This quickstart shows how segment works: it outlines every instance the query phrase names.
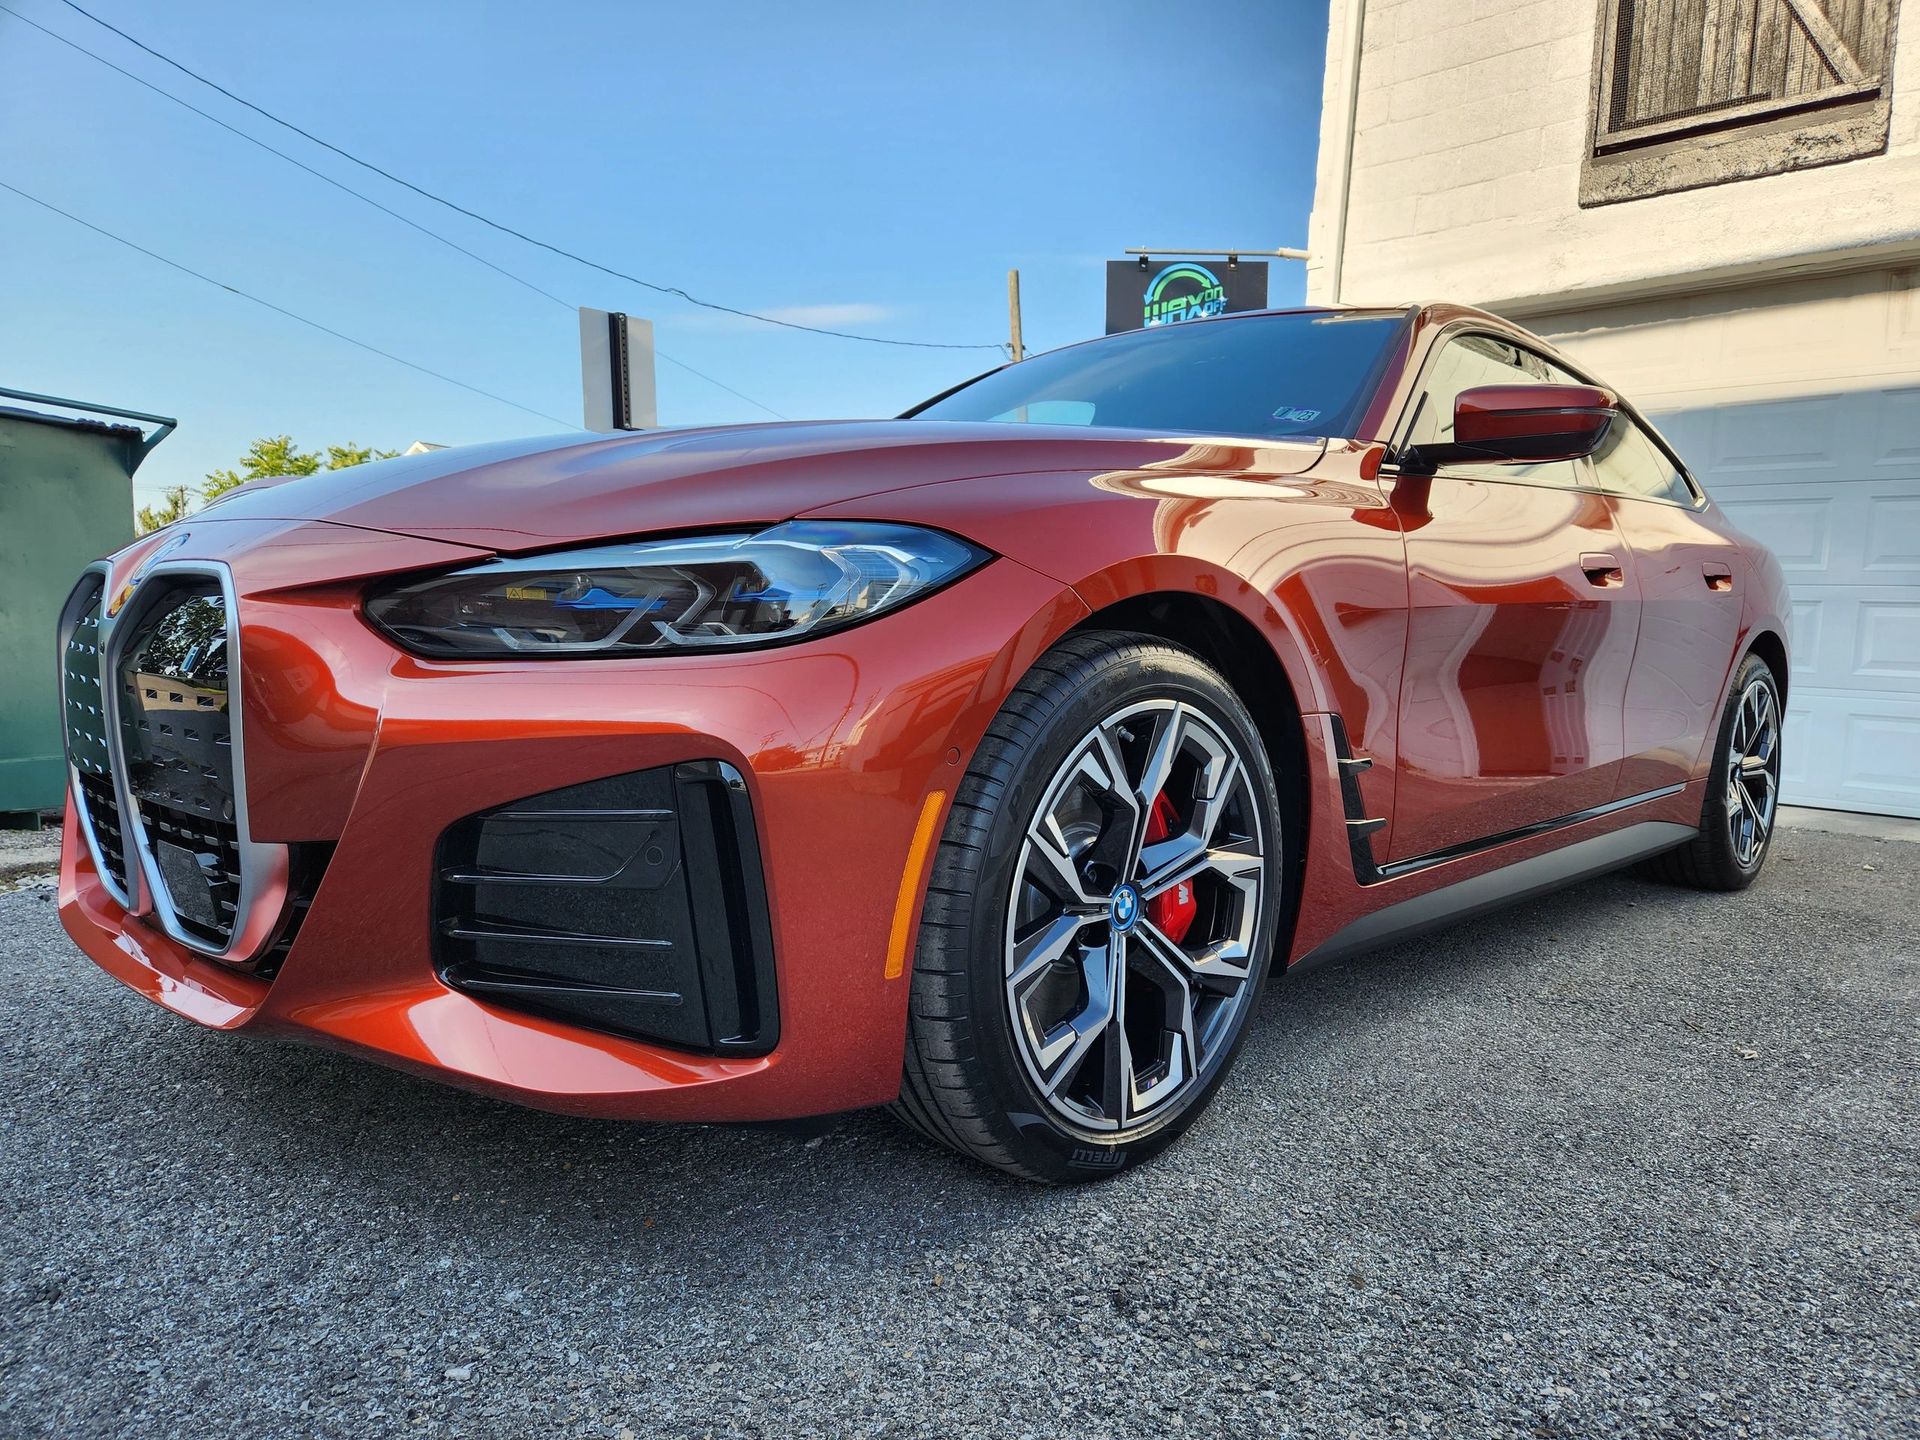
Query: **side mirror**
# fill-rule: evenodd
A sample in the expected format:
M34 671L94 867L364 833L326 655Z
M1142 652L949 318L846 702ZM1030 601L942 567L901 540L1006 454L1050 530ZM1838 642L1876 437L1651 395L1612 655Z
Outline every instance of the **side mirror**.
M1453 442L1414 447L1402 457L1404 466L1427 472L1449 463L1536 463L1577 459L1591 454L1603 441L1617 412L1618 397L1604 388L1582 385L1487 385L1462 391L1456 396Z

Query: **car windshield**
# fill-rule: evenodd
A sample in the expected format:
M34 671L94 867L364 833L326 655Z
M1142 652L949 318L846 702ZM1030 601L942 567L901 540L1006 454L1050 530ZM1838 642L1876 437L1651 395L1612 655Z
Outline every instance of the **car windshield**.
M1270 437L1349 435L1389 343L1404 320L1403 312L1329 313L1302 312L1164 325L1064 348L997 370L909 413L911 418L1109 427Z

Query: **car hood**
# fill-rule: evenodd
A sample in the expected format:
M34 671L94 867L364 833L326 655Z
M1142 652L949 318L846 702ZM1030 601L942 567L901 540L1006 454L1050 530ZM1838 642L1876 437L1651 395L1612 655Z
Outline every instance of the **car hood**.
M1200 437L1085 428L911 421L785 423L602 436L566 435L443 450L243 488L209 506L207 519L324 521L509 553L583 541L729 525L772 523L823 507L926 484L1037 472L1130 470L1178 466ZM1324 446L1318 440L1267 442L1297 470L1310 469Z

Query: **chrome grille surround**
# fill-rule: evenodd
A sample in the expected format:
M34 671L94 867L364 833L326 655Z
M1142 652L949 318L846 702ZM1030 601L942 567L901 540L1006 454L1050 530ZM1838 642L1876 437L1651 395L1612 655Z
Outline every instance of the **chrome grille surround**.
M63 609L59 631L60 673L63 743L67 759L69 786L80 830L107 892L124 907L133 908L136 889L126 867L123 813L112 765L110 735L113 728L103 674L105 588L111 576L102 563L85 570Z
M219 562L182 560L153 563L137 568L117 610L108 602L112 566L102 561L85 571L63 611L60 639L70 787L82 835L108 894L132 913L148 913L175 942L223 963L248 969L271 946L287 906L288 847L253 841L247 817L238 612L230 571ZM202 777L231 799L230 816L201 803L196 823L184 825L179 796L142 798L131 782L127 746L150 719L126 687L126 650L141 634L143 623L186 586L216 593L224 611L227 670L224 716L231 771L224 775L207 766ZM156 845L184 841L207 846L221 880L211 888L218 906L212 922L177 903ZM93 741L104 740L108 763L103 773ZM110 781L113 803L108 806L103 781ZM178 874L179 850L170 852Z

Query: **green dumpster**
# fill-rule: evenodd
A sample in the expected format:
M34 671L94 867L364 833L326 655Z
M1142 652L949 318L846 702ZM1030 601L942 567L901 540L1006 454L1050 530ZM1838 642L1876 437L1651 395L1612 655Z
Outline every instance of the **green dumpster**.
M0 388L0 641L0 827L37 827L39 812L60 807L65 789L55 632L59 612L82 567L100 555L125 545L133 536L132 475L153 447L174 428L174 420L132 411Z

